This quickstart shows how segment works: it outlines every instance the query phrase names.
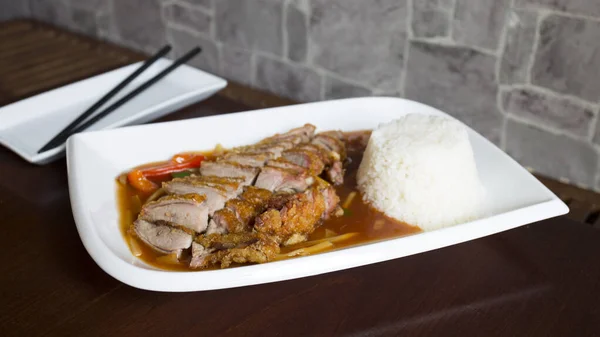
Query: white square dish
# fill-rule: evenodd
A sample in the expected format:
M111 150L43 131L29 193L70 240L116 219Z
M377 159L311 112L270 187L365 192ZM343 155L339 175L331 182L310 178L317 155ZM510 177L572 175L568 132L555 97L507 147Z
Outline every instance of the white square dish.
M0 143L10 149L29 162L37 164L44 164L61 157L65 150L65 145L40 153L36 152L71 122L122 80L140 66L141 62L129 65L43 93L0 108ZM226 86L227 82L223 79L186 65L182 65L158 82L113 112L90 127L89 130L109 129L127 125L148 122L208 97ZM119 93L105 104L103 108L111 104L170 65L173 61L166 59L160 59L147 69Z
M314 103L172 122L77 134L68 140L67 151L70 198L78 231L86 249L101 268L120 281L138 288L160 291L195 291L227 288L272 282L326 273L407 256L479 238L568 212L567 206L526 170L486 139L469 128L469 135L481 179L487 191L486 218L443 229L299 258L229 269L192 272L179 272L159 270L142 262L131 254L119 229L115 179L119 174L139 164L165 159L178 152L211 149L218 143L228 147L253 143L265 137L308 123L316 125L319 131L337 129L347 131L369 129L408 113L447 115L438 110L416 102L397 98L357 98Z

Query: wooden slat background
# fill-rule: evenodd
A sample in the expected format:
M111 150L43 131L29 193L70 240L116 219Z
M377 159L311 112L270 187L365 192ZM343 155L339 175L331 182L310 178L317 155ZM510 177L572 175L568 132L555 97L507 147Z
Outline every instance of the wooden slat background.
M8 104L63 85L83 79L144 59L145 55L122 47L70 32L42 23L31 20L14 20L0 24L0 106ZM569 205L571 210L567 217L600 228L600 194L537 175L540 180ZM227 87L218 94L256 108L272 107L293 104L293 101L231 82Z

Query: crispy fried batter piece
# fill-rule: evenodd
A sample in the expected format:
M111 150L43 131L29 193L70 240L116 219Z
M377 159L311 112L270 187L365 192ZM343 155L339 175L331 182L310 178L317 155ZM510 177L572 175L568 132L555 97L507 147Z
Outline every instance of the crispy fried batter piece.
M280 251L279 244L270 237L262 233L250 232L249 233L219 234L213 234L198 236L193 244L191 268L206 268L215 265L220 265L221 268L227 268L233 263L264 263L273 260Z
M325 199L318 186L314 186L302 193L296 194L287 201L281 210L274 209L270 209L260 215L256 218L254 227L256 231L273 236L279 242L284 243L295 234L305 236L311 233L320 222L326 210L326 204Z

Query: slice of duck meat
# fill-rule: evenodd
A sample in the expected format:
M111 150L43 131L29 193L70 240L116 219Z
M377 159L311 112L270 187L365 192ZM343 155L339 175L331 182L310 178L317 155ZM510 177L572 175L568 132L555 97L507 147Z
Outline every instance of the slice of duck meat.
M163 221L175 224L192 230L199 233L204 231L208 224L208 216L209 210L206 202L206 196L195 194L186 194L184 195L169 195L145 204L140 213L139 218L150 222Z
M290 170L295 172L298 174L305 174L308 170L308 169L283 158L279 158L271 160L267 161L267 166L276 167Z
M210 186L195 177L185 177L183 178L176 178L167 182L163 182L162 187L170 194L176 194L180 195L193 193L192 194L206 195L206 202L210 216L212 216L216 210L218 210L224 207L226 201L236 196L236 194L227 191L224 187L216 185Z
M325 133L321 133L315 136L311 144L321 147L324 151L329 151L329 160L326 162L325 175L329 181L335 185L339 185L343 184L344 172L342 161L346 158L345 144L339 139L327 134L335 134L335 132L329 132Z
M318 134L312 139L311 143L336 153L340 156L339 160L343 161L346 157L345 145L341 140L331 136L323 134Z
M314 153L316 155L327 165L331 164L334 160L339 160L339 155L329 150L314 144L309 143L305 144L301 144L294 148L295 149L307 151Z
M244 178L243 185L251 185L255 179L260 169L259 168L243 165L236 163L224 161L210 162L212 161L205 161L201 163L200 171L201 175L205 176L228 177L239 177Z
M292 147L307 141L304 136L298 135L290 135L284 134L282 135L278 135L267 138L258 143L261 144L278 144L283 142L290 143Z
M314 125L310 124L306 124L301 127L295 128L287 132L286 134L291 135L298 135L302 137L303 137L303 142L308 142L314 135L316 128Z
M139 238L149 246L159 252L167 254L176 253L179 255L182 250L189 248L192 243L192 235L180 229L162 224L154 224L143 219L139 219L134 222L134 230L138 238Z
M297 165L301 166L308 169L309 174L314 175L319 175L324 169L325 165L321 158L313 152L305 150L297 149L293 149L282 152L282 158Z
M326 179L337 186L343 184L344 174L344 170L342 162L339 160L340 156L336 152L325 150L325 149L313 144L304 144L299 147L294 149L301 149L305 151L309 151L314 153L319 156L325 165L324 171Z
M335 161L330 166L326 168L326 176L328 180L329 181L333 184L337 186L343 184L344 178L344 171L345 171L341 162L342 161Z
M251 233L240 233L220 235L216 234L204 235L198 237L192 246L192 259L190 263L190 268L206 268L215 265L220 265L221 268L227 268L233 263L264 263L273 260L280 251L279 244L268 236L261 233L249 232Z
M343 215L343 211L339 204L340 200L334 188L324 180L317 178L314 187L323 195L325 203L325 208L324 212L321 217L323 219L327 219L331 217L335 217Z
M261 167L265 165L265 163L271 156L267 153L231 153L224 156L223 160L230 162L236 163L242 165L256 167Z
M305 174L297 174L294 171L277 167L265 166L259 175L254 186L260 188L268 190L273 192L278 191L303 191L314 182L314 178Z
M314 125L309 124L305 124L304 126L292 129L287 132L269 137L261 141L261 143L265 143L283 140L284 139L295 139L292 137L297 137L297 140L294 140L295 145L296 144L309 142L313 136L316 129Z
M272 159L280 157L282 152L288 149L293 148L295 144L291 142L287 141L280 141L280 142L265 144L259 144L246 147L239 149L240 153L249 154L263 154L267 155L269 159Z

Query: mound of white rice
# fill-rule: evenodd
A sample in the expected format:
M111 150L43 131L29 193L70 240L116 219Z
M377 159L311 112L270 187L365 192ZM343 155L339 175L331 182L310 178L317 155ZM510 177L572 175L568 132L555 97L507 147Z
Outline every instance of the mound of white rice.
M417 226L426 231L432 230L472 220L479 216L484 194L483 187L479 179L472 150L466 130L458 121L445 117L410 114L383 125L373 131L359 168L357 177L359 188L363 193L364 198L376 208L389 216L413 226Z

